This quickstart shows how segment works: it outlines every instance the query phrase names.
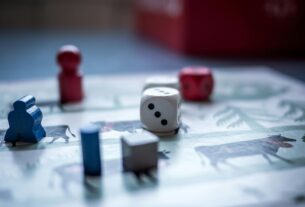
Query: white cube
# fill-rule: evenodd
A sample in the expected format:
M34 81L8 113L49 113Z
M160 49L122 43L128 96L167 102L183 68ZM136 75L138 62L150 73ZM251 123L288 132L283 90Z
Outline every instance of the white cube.
M154 88L150 88L144 91L141 98L140 111L140 119L144 128L152 132L157 133L170 133L178 129L180 125L180 111L181 99L179 91L176 89L164 87L156 87Z
M143 132L135 134L126 135L121 138L122 155L123 167L124 171L131 171L136 172L145 171L157 168L158 162L158 146L159 138L152 134L148 132L143 131Z

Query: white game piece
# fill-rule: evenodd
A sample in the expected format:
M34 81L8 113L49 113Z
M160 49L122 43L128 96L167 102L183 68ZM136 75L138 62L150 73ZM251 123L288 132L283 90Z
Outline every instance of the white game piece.
M179 82L177 77L175 76L153 76L146 79L144 84L143 91L149 88L156 87L165 87L174 88L178 90L179 90Z
M159 138L148 132L144 131L136 134L131 134L121 137L122 156L123 166L124 171L131 171L136 172L145 171L157 168L158 162L158 144Z
M175 131L179 128L180 124L180 111L181 99L179 91L176 89L165 87L157 87L153 88L150 88L144 91L142 95L140 107L140 119L142 123L144 128L155 133L171 133Z

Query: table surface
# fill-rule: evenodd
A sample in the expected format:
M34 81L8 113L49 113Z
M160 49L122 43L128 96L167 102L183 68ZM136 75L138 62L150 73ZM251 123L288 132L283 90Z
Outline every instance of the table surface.
M68 44L75 44L81 49L83 60L81 68L85 74L109 74L134 73L156 71L164 71L176 70L187 65L205 65L211 67L255 66L260 65L267 66L296 78L305 82L305 76L302 69L305 69L305 58L282 57L262 58L212 57L187 57L168 50L156 43L144 40L130 31L87 32L73 31L37 30L2 30L0 33L0 81L8 81L28 79L36 79L55 76L58 72L58 67L55 61L55 56L58 49L61 45Z

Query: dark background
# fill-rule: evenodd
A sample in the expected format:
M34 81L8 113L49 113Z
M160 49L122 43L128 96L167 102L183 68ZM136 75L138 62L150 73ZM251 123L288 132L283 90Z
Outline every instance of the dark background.
M132 0L0 0L0 23L2 27L16 28L45 29L77 29L86 30L90 29L97 30L101 30L119 28L127 28L131 27L132 21Z
M98 74L144 72L177 70L186 65L204 65L212 67L229 67L263 65L282 72L301 80L305 81L305 63L304 56L300 55L257 57L187 57L165 48L156 42L145 39L135 33L132 0L13 0L0 0L0 81L6 81L50 77L55 76L58 72L58 67L55 62L55 56L59 47L65 44L75 44L81 49L83 60L81 67L85 74Z

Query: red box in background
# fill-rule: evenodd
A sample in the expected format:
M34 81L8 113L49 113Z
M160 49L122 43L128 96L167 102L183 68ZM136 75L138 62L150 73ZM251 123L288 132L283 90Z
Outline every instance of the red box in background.
M255 55L300 53L305 51L305 0L135 0L136 14L136 26L139 33L144 36L155 39L169 47L186 54L203 55Z

